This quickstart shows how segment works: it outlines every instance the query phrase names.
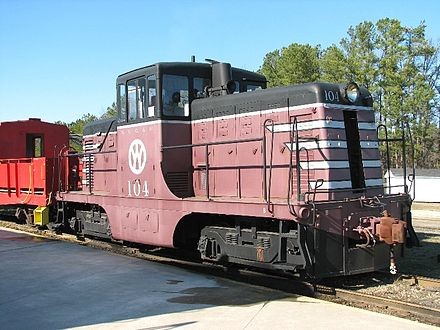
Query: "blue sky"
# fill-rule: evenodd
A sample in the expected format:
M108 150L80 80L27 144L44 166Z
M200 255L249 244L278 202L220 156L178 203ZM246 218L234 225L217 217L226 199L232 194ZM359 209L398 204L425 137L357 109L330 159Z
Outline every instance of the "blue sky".
M265 54L295 42L315 45L319 44L324 48L341 40L346 34L348 28L366 20L374 22L383 17L397 18L406 26L417 26L423 19L427 25L427 36L437 45L440 41L440 0L414 1L356 0L346 1L302 0L204 1L78 0L0 0L0 121L24 119L35 117L48 121L70 122L89 112L99 117L115 99L115 80L117 75L135 68L162 61L189 61L192 54L199 61L210 58L230 63L234 66L256 71L261 65Z

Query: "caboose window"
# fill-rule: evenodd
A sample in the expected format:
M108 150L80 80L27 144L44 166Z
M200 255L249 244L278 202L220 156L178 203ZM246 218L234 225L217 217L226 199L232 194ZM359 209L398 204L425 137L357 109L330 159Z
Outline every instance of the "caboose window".
M34 157L42 157L43 155L43 149L44 145L43 142L43 138L41 135L27 134L26 137L26 151L27 157L33 158Z
M162 94L163 114L167 116L184 117L189 117L189 81L187 76L171 75L165 74L163 75Z
M138 78L136 79L130 80L127 82L128 118L129 121L145 118L145 78Z

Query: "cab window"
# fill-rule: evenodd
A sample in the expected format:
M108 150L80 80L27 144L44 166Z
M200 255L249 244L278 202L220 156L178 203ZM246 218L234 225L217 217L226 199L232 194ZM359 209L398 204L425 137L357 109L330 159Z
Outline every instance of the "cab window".
M155 75L151 75L147 77L147 82L148 102L147 100L148 106L147 110L148 109L147 113L148 117L154 117L155 113L156 101L156 77Z
M138 78L127 81L127 90L128 120L130 121L145 118L145 78L141 77L143 78Z
M246 90L247 92L256 90L263 89L263 86L259 84L247 84L246 86Z
M235 89L233 93L234 94L240 93L240 82L236 80L235 83Z
M126 93L125 84L119 84L117 88L117 98L118 114L119 122L122 122L126 121L127 116L126 109Z
M203 78L195 77L193 81L193 93L192 95L193 99L206 97L205 96L205 88L210 86L211 84L210 80L205 78Z
M163 77L162 92L162 96L163 114L167 116L188 117L189 115L189 81L187 76L174 75L164 74Z

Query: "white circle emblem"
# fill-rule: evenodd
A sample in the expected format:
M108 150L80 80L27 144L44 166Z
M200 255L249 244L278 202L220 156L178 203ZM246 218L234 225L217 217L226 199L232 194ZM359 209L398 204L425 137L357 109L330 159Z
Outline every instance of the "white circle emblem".
M129 166L132 172L137 175L143 172L147 159L146 149L145 146L141 140L139 139L135 139L130 143L128 154Z

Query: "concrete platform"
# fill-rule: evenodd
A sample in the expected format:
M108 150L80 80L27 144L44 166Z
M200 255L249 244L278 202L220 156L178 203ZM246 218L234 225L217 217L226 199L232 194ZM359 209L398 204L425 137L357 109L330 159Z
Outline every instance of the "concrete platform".
M435 329L429 326L406 320L313 299L194 273L180 268L114 254L84 246L34 237L21 233L0 230L0 329L58 329L62 328L127 329L288 329L351 329L370 326L376 329Z

